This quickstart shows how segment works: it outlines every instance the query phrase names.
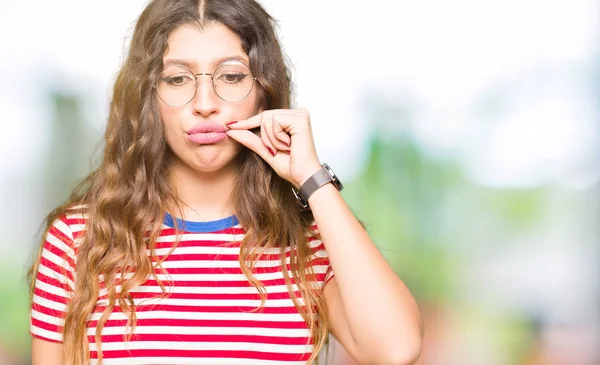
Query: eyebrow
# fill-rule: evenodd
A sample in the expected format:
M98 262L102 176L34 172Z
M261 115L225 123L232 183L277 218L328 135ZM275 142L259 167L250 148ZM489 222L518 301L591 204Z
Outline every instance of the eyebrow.
M164 67L171 65L181 65L191 69L198 65L195 61L183 59L168 59L164 61ZM224 62L229 61L236 60L248 65L248 61L245 57L238 55L234 55L232 56L226 56L213 60L213 65L215 66L219 65Z

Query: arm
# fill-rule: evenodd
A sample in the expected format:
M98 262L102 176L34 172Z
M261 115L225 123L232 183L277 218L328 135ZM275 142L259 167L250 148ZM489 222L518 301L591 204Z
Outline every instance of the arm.
M344 347L360 362L371 364L411 364L419 357L422 338L421 318L416 302L407 288L394 272L354 216L335 187L328 183L315 192L308 200L336 277L325 286L325 299L330 307L331 330ZM229 124L228 136L243 144L257 153L282 177L298 187L321 168L314 145L309 114L305 109L286 110L266 110L245 120ZM262 128L260 137L249 131L258 127Z
M389 364L411 364L415 362L420 353L423 328L419 311L413 296L387 263L345 203L341 195L332 185L328 184L318 190L308 200L323 241L326 247L335 276L325 287L324 294L329 307L331 331L336 338L358 362L368 364L384 363Z
M56 343L48 341L43 340L39 338L33 337L32 340L32 365L64 365L63 349L63 345L60 343Z

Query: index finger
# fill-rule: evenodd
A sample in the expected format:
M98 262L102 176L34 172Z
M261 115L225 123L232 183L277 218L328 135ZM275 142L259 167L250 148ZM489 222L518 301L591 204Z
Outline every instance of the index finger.
M255 128L260 127L263 122L263 118L271 118L276 114L294 114L296 111L289 109L272 109L263 111L247 119L238 121L227 125L228 128L233 129L247 129L247 130Z
M261 112L247 119L229 123L228 122L227 127L230 129L252 129L258 127L260 127L262 122L263 113Z

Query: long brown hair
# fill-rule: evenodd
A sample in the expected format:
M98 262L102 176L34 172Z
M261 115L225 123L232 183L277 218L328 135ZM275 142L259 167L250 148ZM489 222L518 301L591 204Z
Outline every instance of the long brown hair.
M136 322L135 306L130 291L151 277L159 283L164 294L166 290L152 266L155 256L154 248L164 215L177 205L177 197L168 180L172 154L166 143L152 85L162 70L162 58L167 48L167 36L180 25L189 24L202 28L213 22L223 23L241 38L243 49L249 56L252 73L260 80L256 111L291 107L291 81L273 25L275 20L254 0L153 0L148 4L136 23L128 55L115 81L105 137L105 147L102 163L75 188L68 201L48 214L46 234L55 220L68 213L84 213L88 216L86 232L78 248L75 288L66 310L63 339L66 364L77 365L89 362L89 347L86 332L87 318L94 310L98 298L101 274L104 278L109 302L97 324L95 337L100 364L102 360L101 331L117 302L123 312L128 315L133 333ZM261 295L263 308L266 298L265 287L252 274L254 264L265 247L279 247L283 271L290 296L311 332L314 350L308 361L318 360L318 353L327 341L328 333L327 309L320 289L312 284L314 272L310 264L312 252L305 236L311 231L312 215L297 204L289 183L280 177L255 153L245 149L239 156L239 172L233 195L236 217L247 233L241 243L240 264L243 271ZM302 295L303 304L297 299L286 266L285 250L289 247L292 280ZM41 254L41 248L29 274L32 294ZM120 278L121 291L116 290L116 276L130 269L130 275Z

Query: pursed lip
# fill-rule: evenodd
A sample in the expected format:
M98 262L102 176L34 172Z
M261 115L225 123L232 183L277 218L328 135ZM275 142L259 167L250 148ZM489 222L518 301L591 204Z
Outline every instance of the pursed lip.
M187 132L188 135L203 133L225 133L228 129L223 125L216 122L203 122L198 124L188 131Z

